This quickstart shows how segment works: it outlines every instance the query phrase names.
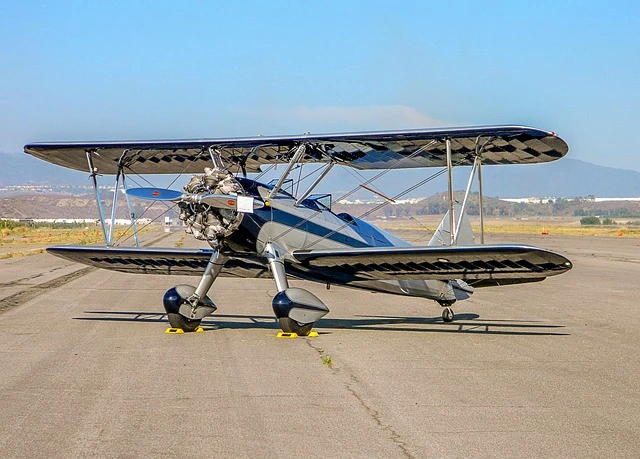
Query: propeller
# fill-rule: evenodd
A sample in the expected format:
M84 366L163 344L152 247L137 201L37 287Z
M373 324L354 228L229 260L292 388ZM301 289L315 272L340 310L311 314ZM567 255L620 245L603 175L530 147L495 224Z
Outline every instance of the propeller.
M227 209L246 213L264 207L264 203L249 196L243 196L219 194L201 194L183 193L178 191L167 189L147 187L133 188L126 191L127 195L141 199L164 201L181 202L196 204L205 204L218 209Z

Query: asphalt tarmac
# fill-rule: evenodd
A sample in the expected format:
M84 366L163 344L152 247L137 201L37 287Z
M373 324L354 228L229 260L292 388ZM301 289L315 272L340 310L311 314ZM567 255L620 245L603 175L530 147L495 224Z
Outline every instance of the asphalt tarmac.
M197 277L139 276L92 269L44 255L0 261L0 457L318 457L640 457L640 321L636 288L640 278L640 239L548 236L510 238L562 252L574 262L573 271L535 284L477 290L472 299L455 304L456 322L444 324L435 302L293 281L293 285L308 288L328 305L332 312L317 324L318 338L279 339L270 304L276 288L271 280L218 279L211 294L220 309L203 323L205 333L165 335L166 321L161 303L163 292L176 283L197 283ZM182 235L174 233L160 243L170 247Z

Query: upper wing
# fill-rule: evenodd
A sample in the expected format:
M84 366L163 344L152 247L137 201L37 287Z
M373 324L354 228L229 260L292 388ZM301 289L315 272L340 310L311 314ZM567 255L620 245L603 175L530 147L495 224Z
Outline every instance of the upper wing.
M332 250L296 250L292 255L301 263L295 268L313 274L316 278L342 283L371 280L436 279L444 280L461 279L474 286L484 286L536 281L565 272L573 266L568 259L556 253L533 247L520 245L474 245L451 247L403 247Z
M211 164L209 148L215 149L228 164L234 164L248 172L258 172L262 165L290 160L297 145L303 144L307 146L302 162L333 162L361 169L437 167L446 166L446 138L451 140L452 158L454 165L472 165L478 146L484 146L481 152L484 164L523 164L553 161L562 157L568 152L568 145L553 133L533 128L517 126L488 126L482 127L452 128L317 135L189 140L169 141L37 143L25 145L24 152L58 165L82 171L88 171L87 153L91 153L93 164L99 174L116 174L119 163L124 170L142 174L198 173Z

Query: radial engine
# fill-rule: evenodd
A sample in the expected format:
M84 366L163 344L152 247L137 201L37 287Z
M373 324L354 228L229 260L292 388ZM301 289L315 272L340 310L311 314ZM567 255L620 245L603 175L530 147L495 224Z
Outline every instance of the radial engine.
M186 233L191 234L198 240L206 240L212 247L216 248L224 237L229 235L238 228L244 214L231 209L218 208L200 201L199 196L214 194L229 195L242 195L244 191L242 185L227 169L206 167L203 175L193 175L188 184L184 186L184 191L193 198L179 203L180 211L179 217L186 225Z

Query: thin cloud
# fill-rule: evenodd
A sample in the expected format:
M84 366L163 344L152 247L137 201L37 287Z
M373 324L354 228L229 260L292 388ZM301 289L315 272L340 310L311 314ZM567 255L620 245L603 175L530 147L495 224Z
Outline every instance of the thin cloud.
M310 107L243 109L236 113L246 119L253 118L252 124L261 125L263 131L284 131L288 133L307 132L319 133L324 132L339 132L361 130L381 130L423 128L450 126L456 123L449 123L429 116L412 107L403 105L373 105L371 106L332 106Z

